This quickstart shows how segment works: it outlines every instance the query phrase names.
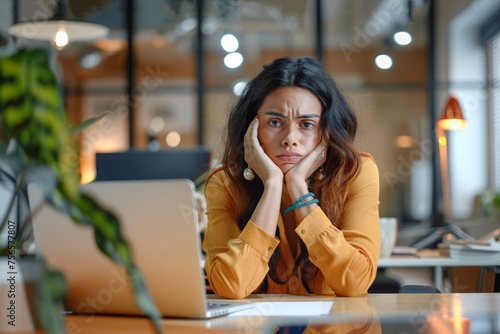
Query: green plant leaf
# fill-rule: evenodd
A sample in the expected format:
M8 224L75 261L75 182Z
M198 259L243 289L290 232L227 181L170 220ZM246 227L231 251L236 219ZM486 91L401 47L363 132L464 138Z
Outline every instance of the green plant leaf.
M200 193L203 193L204 191L205 182L210 172L210 170L208 170L204 172L194 180L195 188L196 186L196 191Z
M9 140L14 139L24 153L28 161L41 163L51 167L58 176L58 184L68 197L73 198L77 196L80 177L78 167L78 157L76 140L70 130L68 118L64 110L61 96L55 76L51 70L48 51L41 49L21 50L16 54L7 58L0 58L0 108L1 132L5 139Z
M74 135L78 134L88 127L96 123L102 119L107 116L112 116L113 114L109 111L105 111L105 112L98 116L93 118L90 118L86 120L78 125L72 128L72 132Z
M62 314L64 314L63 301L67 291L67 284L63 275L59 272L48 268L44 260L40 258L42 262L42 267L41 280L38 285L37 294L37 304L38 318L44 329L48 330L48 333L64 333L66 332Z
M0 147L0 161L8 167L8 170L12 172L12 174L16 174L18 172L23 171L26 167L26 158L21 148L17 145L11 141L11 145L8 146L3 144Z
M35 182L40 185L46 197L48 196L53 192L56 187L57 183L57 179L53 169L47 166L39 164L28 164L23 171L26 183L30 183Z
M500 193L496 193L492 200L493 207L498 208L496 209L500 209Z
M71 215L76 222L92 226L98 247L113 260L124 267L132 280L135 290L136 302L146 315L153 319L156 330L162 332L159 322L160 316L148 293L145 283L138 269L134 264L130 250L120 231L119 223L115 216L93 201L89 196L80 193L79 155L76 139L71 130L69 121L63 106L63 102L55 75L51 70L48 50L37 49L33 50L21 50L12 56L0 58L0 133L4 157L9 157L6 146L12 138L19 147L19 154L12 155L11 167L15 169L15 176L22 180L27 176L33 181L51 178L41 166L49 167L55 176L55 189L45 192L45 199L56 208ZM58 295L59 291L53 290L59 279L52 275L52 281L55 285L47 283L45 293ZM85 122L77 130L98 121L99 117ZM49 179L44 186L46 190L52 188L53 179ZM25 166L38 166L31 168L25 168ZM19 156L24 159L16 160ZM50 332L64 332L48 330ZM105 112L101 117L107 116Z

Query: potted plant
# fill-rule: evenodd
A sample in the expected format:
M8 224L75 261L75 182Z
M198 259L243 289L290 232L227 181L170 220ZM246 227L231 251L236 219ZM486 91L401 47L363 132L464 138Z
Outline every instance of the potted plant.
M483 213L487 216L489 215L500 216L500 191L492 189L490 189L481 194L480 201L480 206Z
M28 221L21 215L13 214L18 199L22 198L26 184L30 182L39 182L44 190L45 201L57 209L70 215L77 224L84 224L93 229L97 246L103 253L125 268L134 286L137 305L154 323L157 331L162 332L159 323L160 315L150 297L141 274L133 261L131 250L120 230L120 225L115 215L98 205L91 197L80 190L77 140L74 133L83 127L71 128L63 103L55 73L51 68L49 49L36 49L34 50L20 50L10 56L0 58L0 183L10 196L2 196L0 200L5 212L0 211L0 243L0 252L6 259L5 266L11 265L16 271L20 260L19 256L25 251L25 240ZM38 307L36 312L43 329L51 333L64 333L64 321L60 301L64 294L64 279L60 274L47 268L43 262L39 266L42 275L37 285L37 304L44 306ZM90 125L98 119L86 121L82 126ZM0 272L8 272L4 267ZM36 208L30 209L35 214Z

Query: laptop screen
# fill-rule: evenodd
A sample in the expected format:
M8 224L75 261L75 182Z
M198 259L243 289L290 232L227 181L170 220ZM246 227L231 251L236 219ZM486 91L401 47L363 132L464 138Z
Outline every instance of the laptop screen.
M100 153L96 153L96 177L95 181L140 180L165 179L189 179L194 181L202 174L209 169L210 161L210 151L206 148L200 147L185 149L175 149L154 151L140 150L131 150L120 152Z

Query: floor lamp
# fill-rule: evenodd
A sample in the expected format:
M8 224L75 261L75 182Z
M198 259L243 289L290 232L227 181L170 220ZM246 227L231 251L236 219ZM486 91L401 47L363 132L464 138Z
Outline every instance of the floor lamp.
M449 97L441 117L436 124L436 135L438 140L440 169L442 186L443 208L443 212L445 221L450 218L450 201L449 178L448 147L446 135L446 131L458 130L467 127L467 123L464 118L460 105L455 95L451 94Z
M467 127L467 123L464 117L459 103L455 95L451 94L449 97L442 114L436 125L435 129L438 142L440 171L441 177L443 214L444 218L445 226L438 229L423 239L411 246L418 249L425 248L442 239L443 235L450 233L458 238L471 240L474 239L456 225L449 223L450 213L451 215L450 202L449 171L448 154L448 145L446 135L446 131L451 131L461 129Z

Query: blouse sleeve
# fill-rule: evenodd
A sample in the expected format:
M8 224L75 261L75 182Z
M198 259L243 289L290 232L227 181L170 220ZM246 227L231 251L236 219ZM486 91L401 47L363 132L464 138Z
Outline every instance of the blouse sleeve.
M206 254L205 267L210 284L215 293L223 298L240 299L246 297L258 288L263 281L268 271L268 261L279 243L278 239L268 234L250 220L242 232L239 228L234 216L235 204L234 194L232 194L223 171L219 171L210 177L206 185L205 192L207 204L208 225L204 235L203 248Z
M376 274L380 249L379 207L379 179L377 166L371 158L364 157L361 169L348 191L348 196L342 219L342 229L335 228L319 206L312 212L297 226L295 231L305 244L308 250L310 259L321 271L329 287L339 296L356 296L366 293Z

